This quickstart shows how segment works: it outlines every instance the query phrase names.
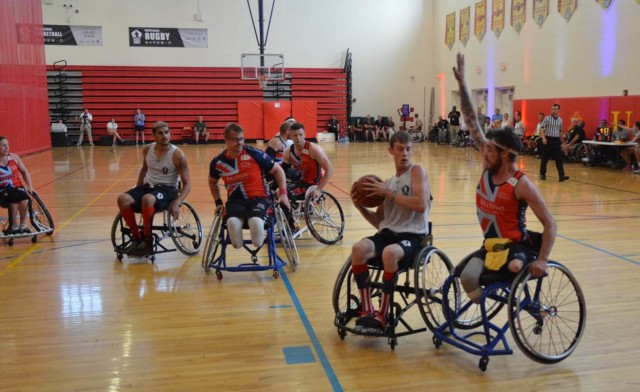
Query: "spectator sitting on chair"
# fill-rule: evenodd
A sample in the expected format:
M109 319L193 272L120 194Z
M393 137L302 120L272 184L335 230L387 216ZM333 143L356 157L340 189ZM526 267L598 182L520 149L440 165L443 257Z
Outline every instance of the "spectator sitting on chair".
M332 116L328 123L328 132L333 133L335 136L335 140L338 141L339 139L339 132L340 128L338 120L337 120L335 115L332 115Z
M59 118L57 122L51 125L51 132L54 133L61 134L63 138L64 147L68 145L67 136L67 126L63 123L63 119Z
M197 145L199 142L199 137L205 138L204 139L204 144L207 144L209 139L209 133L207 130L207 126L205 122L203 121L203 117L199 115L198 120L194 125L193 128L195 141Z
M290 129L290 136L293 141L293 145L286 150L283 157L283 167L286 173L289 165L293 167L299 178L295 178L288 185L293 195L299 200L304 200L308 188L315 185L317 186L310 197L317 199L330 180L333 174L333 168L325 152L316 144L305 140L305 132L303 124L299 123L294 123Z
M456 106L452 106L452 108L448 115L449 126L450 138L452 145L456 144L456 139L461 126L460 119L461 115ZM417 119L417 113L416 116Z
M526 131L525 123L522 120L520 111L516 111L514 117L514 132L522 141L525 137Z
M28 171L18 155L10 152L8 139L4 136L0 136L0 205L8 207L8 227L3 233L4 235L29 233L26 223L29 196L26 192L33 193L33 188L30 175ZM19 223L15 222L16 212L19 214Z
M624 149L620 152L620 155L623 159L626 165L625 165L624 169L627 170L639 171L639 173L635 173L640 175L640 167L638 163L640 160L640 151L637 146ZM638 143L640 140L640 121L636 121L633 128L627 126L623 123L618 123L618 128L622 129L629 132L629 136L633 136L629 143ZM635 157L635 161L631 160Z
M268 173L274 176L278 187L278 200L289 210L290 205L287 195L286 179L283 169L267 154L253 147L245 145L244 130L238 123L229 123L224 129L225 149L210 162L208 184L216 206L216 212L222 212L227 218L227 228L232 246L237 249L243 247L244 243L242 232L245 219L249 227L252 244L257 248L262 246L265 238L264 225L264 220L270 205L264 174ZM220 178L224 181L227 192L227 200L226 204L222 202L219 186Z
M504 113L503 115L503 119L500 127L502 128L509 127L513 127L509 114L510 113Z
M117 131L118 127L118 125L116 122L114 117L112 117L110 122L107 123L107 130L109 135L112 135L112 147L116 147L116 142L124 143L124 139L122 139Z
M363 135L363 126L360 118L356 118L355 121L356 122L352 125L352 129L353 139L355 142L361 142L364 140Z
M159 121L152 126L152 132L155 142L144 146L142 150L143 158L143 164L138 176L136 187L120 195L117 200L122 217L131 231L132 241L122 252L128 254L143 254L149 252L152 248L151 224L153 216L156 210L168 209L176 220L179 216L179 208L189 193L191 188L190 178L186 156L180 149L171 143L171 132L167 123ZM141 211L143 223L143 233L140 233L133 209ZM183 188L178 189L179 180Z
M392 115L388 117L387 126L387 132L389 136L389 137L395 133L395 124L393 121Z
M502 125L503 117L499 108L495 108L494 114L491 116L491 120L492 128L496 129L500 127ZM496 128L495 124L499 124Z
M373 120L369 114L367 114L366 118L363 125L364 135L365 141L374 141L375 143L376 128Z

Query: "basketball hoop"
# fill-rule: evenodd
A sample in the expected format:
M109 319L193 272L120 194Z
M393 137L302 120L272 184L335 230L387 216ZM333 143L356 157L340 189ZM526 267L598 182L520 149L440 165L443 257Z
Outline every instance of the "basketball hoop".
M260 88L264 90L266 87L268 82L268 78L267 75L260 75L258 76L258 80L260 87Z

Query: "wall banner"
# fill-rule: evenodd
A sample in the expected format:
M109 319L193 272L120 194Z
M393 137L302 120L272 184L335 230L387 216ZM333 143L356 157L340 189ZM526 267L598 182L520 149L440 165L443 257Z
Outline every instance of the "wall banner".
M501 34L504 28L505 4L505 0L493 0L492 5L492 30L498 39Z
M445 43L449 49L451 49L454 43L455 39L455 12L450 14L446 15L446 22Z
M479 41L482 42L484 36L486 31L486 0L479 1L475 5L474 30L474 34Z
M43 25L42 29L45 45L58 45L81 46L102 46L102 30L101 26L81 26L59 25Z
M533 0L533 17L536 24L540 27L543 25L548 15L549 0Z
M465 47L469 39L470 31L470 6L467 7L460 10L460 25L459 38Z
M208 48L208 29L174 28L144 27L129 27L129 46L134 47L161 47L194 48Z
M609 8L609 7L613 1L614 0L596 0L596 2L602 6L602 7L606 9Z
M518 34L519 34L526 20L526 0L512 0L511 9L511 25Z
M575 12L577 5L577 0L558 0L558 11L565 19L568 22L571 18Z

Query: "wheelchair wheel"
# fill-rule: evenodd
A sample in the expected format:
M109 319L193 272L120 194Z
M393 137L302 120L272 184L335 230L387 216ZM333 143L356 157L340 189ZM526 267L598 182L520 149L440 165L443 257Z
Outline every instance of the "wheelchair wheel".
M223 223L222 214L219 212L214 215L214 218L210 230L205 246L202 261L202 266L208 274L210 270L210 263L214 261L217 255L221 243L222 223Z
M122 261L123 255L122 250L126 248L132 241L132 236L131 231L127 224L122 217L120 211L116 216L112 225L111 232L111 240L113 247L114 251L116 251L118 259Z
M313 201L311 197L307 197L304 203L304 215L307 227L314 238L324 244L334 244L342 239L345 225L344 214L340 204L334 196L327 192L322 191L320 197Z
M586 323L586 307L583 293L574 276L567 268L559 263L550 261L547 266L545 276L538 278L531 277L527 269L522 270L514 281L508 301L509 311L509 321L513 337L521 351L532 360L545 364L551 364L561 361L569 356L576 348L583 334Z
M584 144L580 144L574 151L572 155L575 161L578 162L582 162L583 157L584 158L588 158L589 156L589 149L588 145Z
M442 304L443 294L443 285L453 268L451 263L445 253L436 248L428 247L422 249L418 255L414 260L414 278L417 302L421 314L428 328L433 331L439 327L445 321Z
M200 220L196 212L189 203L183 202L179 210L179 217L176 221L171 214L167 211L169 228L172 239L178 249L185 255L193 255L198 252L202 244L203 231Z
M34 228L38 230L38 232L45 233L49 236L53 234L54 228L54 223L52 218L50 214L46 208L44 204L35 191L31 193L32 200L30 202L30 210L29 210L31 222Z
M415 130L411 132L411 136L412 142L417 143L422 141L424 137L424 136L422 132L423 131Z
M480 304L472 303L464 290L459 277L455 276L446 294L449 308L447 315L455 314L455 319L451 321L455 328L462 329L473 329L482 326L484 322ZM505 303L493 298L496 294L504 298L508 293L502 289L498 289L499 293L495 291L487 295L484 303L487 320L491 320L494 316L498 314L505 304Z
M349 257L341 269L334 285L332 301L335 314L340 325L346 325L351 318L358 317L358 313L361 309L361 306L359 292L351 270L351 257Z
M275 211L275 218L278 229L281 242L285 250L288 262L293 270L296 270L299 264L299 258L297 248L290 228L286 217L282 208L277 204L274 209Z

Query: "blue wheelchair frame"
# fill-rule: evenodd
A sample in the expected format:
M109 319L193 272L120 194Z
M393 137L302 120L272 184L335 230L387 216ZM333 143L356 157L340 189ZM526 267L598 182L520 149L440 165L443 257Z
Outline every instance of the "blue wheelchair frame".
M513 352L506 338L507 330L511 329L512 335L520 350L532 360L545 364L556 363L568 357L575 349L583 334L586 323L586 307L583 294L575 278L565 266L554 261L548 261L547 272L541 277L535 278L530 275L528 265L514 277L492 272L484 272L481 278L483 293L478 304L471 302L466 296L459 281L459 270L452 273L445 281L442 287L441 305L444 322L432 328L434 345L438 348L445 342L474 355L480 356L479 367L482 371L486 371L490 356L509 355ZM508 321L501 326L491 321L506 304L508 311ZM472 338L482 336L482 344ZM558 341L553 340L556 332ZM547 343L541 343L546 339L551 340Z
M257 248L253 247L250 239L244 239L243 248L251 255L251 261L233 265L228 265L226 248L231 242L229 233L226 229L226 219L219 212L215 214L206 247L203 255L202 266L207 274L213 268L219 281L223 279L222 271L236 272L243 271L257 271L272 270L274 279L279 277L279 270L288 263L277 254L276 244L281 243L285 249L290 266L295 270L298 265L298 254L292 234L283 211L279 205L274 200L270 212L265 220L266 236L265 240L261 246ZM259 264L258 253L267 245L268 264ZM278 233L274 232L277 226Z

